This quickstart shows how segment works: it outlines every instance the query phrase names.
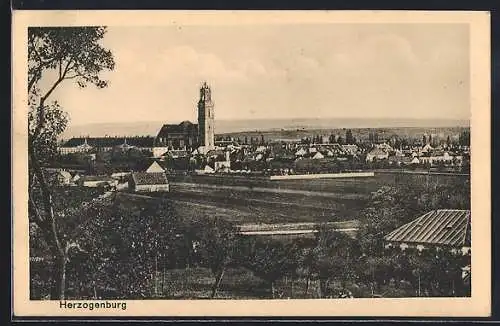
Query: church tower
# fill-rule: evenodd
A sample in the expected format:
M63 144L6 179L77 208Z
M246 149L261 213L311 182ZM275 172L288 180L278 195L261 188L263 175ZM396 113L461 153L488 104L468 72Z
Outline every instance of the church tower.
M198 121L199 135L200 145L205 147L206 150L210 150L215 148L214 139L214 104L211 98L211 90L205 81L200 89L200 98L198 104Z

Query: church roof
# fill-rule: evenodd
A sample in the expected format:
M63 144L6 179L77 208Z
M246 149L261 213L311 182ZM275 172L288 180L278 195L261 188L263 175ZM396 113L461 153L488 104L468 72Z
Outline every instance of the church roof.
M170 134L183 134L192 133L194 134L198 132L198 124L194 124L189 121L184 121L179 124L164 124L160 130L158 134L158 137L162 137L167 135Z

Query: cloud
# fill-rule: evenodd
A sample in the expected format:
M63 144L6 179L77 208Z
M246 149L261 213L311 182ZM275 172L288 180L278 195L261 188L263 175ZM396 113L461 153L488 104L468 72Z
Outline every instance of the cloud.
M102 90L87 89L83 92L71 86L59 92L61 104L70 111L73 121L130 121L149 120L178 121L196 118L196 105L199 83L205 79L212 85L217 119L226 119L333 116L362 117L368 116L433 115L451 116L468 111L468 47L460 31L441 38L437 28L431 38L423 34L435 31L429 27L424 32L415 27L405 34L402 28L371 29L367 27L337 25L331 28L327 26L260 27L258 33L248 29L190 27L190 31L174 32L163 29L114 29L110 34L108 43L116 58L116 70L109 74L110 88Z

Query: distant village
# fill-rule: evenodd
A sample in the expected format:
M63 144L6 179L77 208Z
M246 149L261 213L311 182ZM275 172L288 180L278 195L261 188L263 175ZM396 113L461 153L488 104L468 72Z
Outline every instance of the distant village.
M58 149L59 159L51 167L60 183L95 187L99 186L114 187L121 183L138 191L168 191L168 173L177 173L250 175L259 176L351 172L378 169L401 169L469 173L470 151L470 137L467 130L455 135L424 134L414 139L393 136L384 138L375 131L370 131L368 139L356 139L349 128L343 134L318 135L296 139L266 139L263 134L258 137L215 136L214 109L210 87L205 83L201 86L198 107L198 124L186 120L178 124L164 124L156 136L116 137L76 137L63 142Z

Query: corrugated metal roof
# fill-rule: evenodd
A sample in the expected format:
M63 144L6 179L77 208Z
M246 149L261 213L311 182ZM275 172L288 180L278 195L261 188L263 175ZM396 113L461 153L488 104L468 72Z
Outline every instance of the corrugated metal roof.
M411 222L401 226L384 237L387 242L397 242L446 245L455 246L470 246L470 210L461 210L442 209L429 212Z

